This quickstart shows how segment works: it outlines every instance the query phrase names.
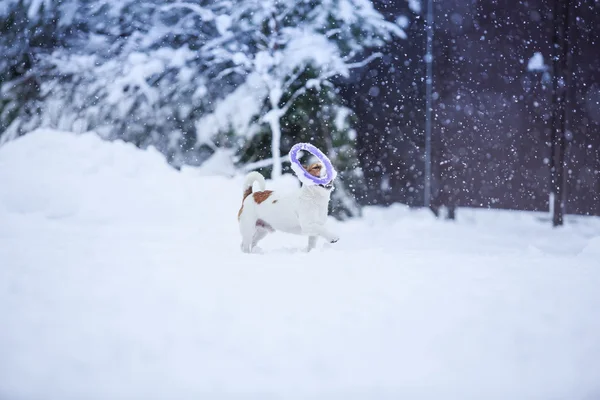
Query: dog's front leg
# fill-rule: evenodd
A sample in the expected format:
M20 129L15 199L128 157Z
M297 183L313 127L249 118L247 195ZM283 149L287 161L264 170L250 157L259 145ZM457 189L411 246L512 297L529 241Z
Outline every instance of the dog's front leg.
M310 223L312 224L307 224L302 226L302 233L309 236L320 236L329 242L334 243L338 241L339 237L333 233L328 230L324 225L315 223ZM309 243L310 246L310 241Z

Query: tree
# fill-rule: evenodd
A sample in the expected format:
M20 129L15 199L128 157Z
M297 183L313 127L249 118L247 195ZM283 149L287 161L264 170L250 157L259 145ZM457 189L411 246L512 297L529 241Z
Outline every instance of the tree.
M53 38L53 43L21 54L32 61L10 76L0 68L4 104L0 104L2 141L10 140L41 126L78 132L95 131L107 140L122 139L142 148L154 145L176 167L186 164L199 165L211 157L211 164L244 169L265 166L275 176L282 175L281 155L296 141L311 141L329 154L342 179L333 195L332 205L339 215L357 215L357 206L350 195L360 191L362 177L355 150L355 133L352 122L353 112L344 103L339 93L340 82L352 69L366 64L379 54L368 55L367 50L381 46L395 37L405 38L404 31L374 10L370 0L213 0L170 1L156 0L65 0L58 2L43 0L12 0L8 8L23 15L34 12L46 16L41 26L53 32L42 37ZM7 24L8 36L0 38L8 48L13 41L9 33L24 31Z
M333 87L332 78L341 76L346 77L351 69L365 65L379 54L375 54L358 60L367 48L380 46L394 36L405 37L404 31L398 26L385 20L367 0L331 0L319 2L308 0L246 0L238 2L218 1L204 9L189 3L174 3L179 7L188 8L199 17L214 25L219 35L201 48L201 55L216 72L216 80L233 74L242 80L237 89L221 99L212 112L197 124L199 141L208 140L214 135L233 126L245 128L242 136L250 137L260 129L260 125L265 124L269 127L272 171L272 177L279 177L282 173L281 158L282 120L295 104L299 97L311 90L318 92Z
M48 2L21 0L16 1L8 0L0 9L0 47L2 54L0 61L0 133L11 127L20 114L29 113L28 103L35 100L40 94L41 77L32 72L37 66L36 62L43 55L62 45L65 28L61 23L59 16L64 5L60 4L56 5ZM8 139L10 135L4 134L0 136L0 143Z
M197 51L214 33L198 21L185 17L180 9L162 10L163 2L158 0L126 0L117 2L109 0L72 0L57 3L52 21L59 29L60 43L44 49L23 53L33 59L19 76L13 74L7 77L3 97L9 100L5 108L3 141L10 140L40 126L44 126L79 132L93 130L106 139L123 139L142 148L153 146L166 155L170 163L176 166L184 164L199 164L212 153L210 149L196 149L195 124L215 91L221 93L223 84L207 82ZM23 5L21 0L13 5L13 13L26 14L34 5ZM14 32L23 36L24 28L15 29L8 26ZM29 21L24 16L16 21ZM18 50L31 46L19 45ZM33 92L29 82L35 83Z

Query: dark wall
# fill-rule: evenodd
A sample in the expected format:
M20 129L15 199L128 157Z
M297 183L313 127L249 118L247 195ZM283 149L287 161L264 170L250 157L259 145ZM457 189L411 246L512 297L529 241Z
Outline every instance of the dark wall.
M530 0L524 3L505 0L434 0L433 126L432 130L434 199L445 191L451 191L450 200L461 206L489 207L531 210L547 210L550 185L550 149L552 105L552 42L554 30L552 12L555 0ZM354 74L345 91L345 96L357 112L359 155L370 189L364 204L388 204L396 201L418 206L423 203L423 169L425 113L425 46L424 11L415 15L403 2L377 1L375 6L392 20L399 15L409 16L408 40L396 39L385 51L390 56ZM571 30L572 73L567 92L571 105L567 116L570 141L567 149L568 169L567 213L600 215L600 55L598 39L600 32L600 6L596 1L578 2L573 1ZM527 64L537 51L542 54L546 69L530 71Z
M424 26L422 18L412 12L405 1L377 0L374 5L391 21L400 16L406 17L410 24L405 30L409 39L396 38L383 49L379 49L385 56L370 63L366 69L353 70L349 81L344 86L342 92L349 104L356 112L358 121L357 136L358 155L370 190L360 201L365 204L389 204L400 201L416 205L422 203L422 169L421 150L424 144L423 135L424 129L425 91L422 81L425 72L422 57L424 46Z
M589 214L600 215L600 39L600 2L592 0L582 1L573 1L570 31L570 38L572 53L571 67L572 72L567 82L570 99L567 109L567 128L571 139L567 148L568 166L567 204L566 208L568 213Z
M436 2L436 26L434 48L434 113L433 134L436 174L444 179L444 168L458 168L457 178L449 184L457 189L458 205L534 210L548 210L549 168L550 149L547 144L550 136L551 96L551 75L546 71L528 71L528 62L537 51L542 54L546 64L550 62L552 31L552 15L548 0L537 0L522 2L489 0L474 2Z

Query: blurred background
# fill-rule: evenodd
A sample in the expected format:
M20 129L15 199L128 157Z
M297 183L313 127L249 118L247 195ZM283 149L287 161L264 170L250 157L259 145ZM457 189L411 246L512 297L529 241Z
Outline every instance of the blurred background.
M95 131L106 140L124 140L142 148L152 146L159 150L173 167L207 165L217 174L230 176L256 168L268 176L282 173L273 164L297 142L310 141L329 154L342 177L331 208L339 219L360 215L362 206L401 203L416 207L429 206L436 214L445 205L447 218L454 218L454 208L463 206L542 211L552 210L554 225L562 225L562 213L600 215L600 7L598 0L442 0L206 1L108 0L2 0L0 10L0 146L41 126L75 132ZM289 165L283 162L283 172L289 172Z

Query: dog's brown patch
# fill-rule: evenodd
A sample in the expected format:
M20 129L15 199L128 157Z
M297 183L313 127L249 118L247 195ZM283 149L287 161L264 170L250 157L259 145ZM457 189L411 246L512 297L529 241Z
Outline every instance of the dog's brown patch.
M240 218L241 214L243 210L243 203L246 198L252 194L252 186L250 186L243 192L242 205L239 210L238 213L238 221Z
M242 202L249 196L252 194L252 190L253 190L251 186L249 187L244 191L243 196Z
M264 190L266 191L256 192L252 194L254 199L257 204L260 204L269 198L273 192L274 191L268 190Z
M322 171L323 165L320 163L313 163L307 168L305 168L309 174L310 174L315 177L320 178L321 174L321 169Z

